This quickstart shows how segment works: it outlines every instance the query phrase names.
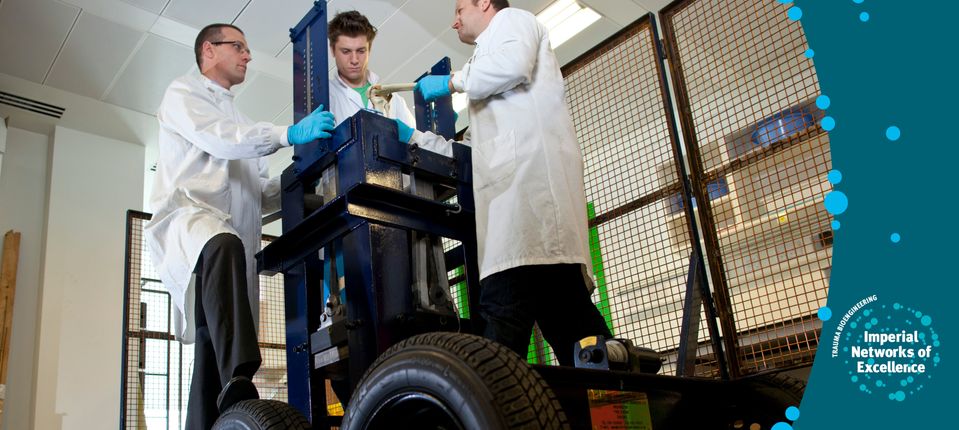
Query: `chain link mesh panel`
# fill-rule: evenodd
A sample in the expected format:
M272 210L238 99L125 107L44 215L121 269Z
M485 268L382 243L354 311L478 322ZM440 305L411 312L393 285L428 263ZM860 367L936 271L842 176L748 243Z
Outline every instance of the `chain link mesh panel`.
M169 293L160 281L143 238L143 229L151 215L131 211L128 216L127 229L127 297L126 308L123 392L121 410L123 415L122 429L184 429L189 391L193 369L193 345L180 345L173 336L173 305ZM258 334L263 363L254 378L261 398L287 401L284 302L282 274L271 277L260 276L260 324ZM330 397L333 404L338 404L334 397Z
M708 196L704 212L709 215L704 234L707 253L717 291L726 291L737 337L736 350L740 374L812 362L822 326L814 313L825 304L832 253L830 219L821 202L831 187L826 179L831 166L828 137L818 124L824 113L815 106L820 90L812 60L803 55L808 47L800 22L787 20L786 6L779 2L743 0L713 1L696 0L675 3L664 11L664 38L670 46L670 63L677 92L690 162L701 196Z
M654 34L646 17L564 68L568 104L585 158L585 179L591 234L591 249L597 286L593 297L615 335L631 339L637 344L657 350L667 359L660 373L675 374L689 258L692 251L685 213L678 198L681 189L663 96ZM708 339L705 322L699 327L701 339Z

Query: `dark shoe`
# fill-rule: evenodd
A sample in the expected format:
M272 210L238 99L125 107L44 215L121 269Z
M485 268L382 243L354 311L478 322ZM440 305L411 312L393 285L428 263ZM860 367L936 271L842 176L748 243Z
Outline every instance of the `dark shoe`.
M614 363L623 370L638 373L648 373L655 374L661 369L662 361L660 354L656 351L649 348L635 346L629 339L611 339L606 341L606 347L609 355L610 367L614 367Z
M252 381L247 376L236 376L229 381L218 396L217 401L218 410L222 413L238 402L245 400L259 399L258 392Z

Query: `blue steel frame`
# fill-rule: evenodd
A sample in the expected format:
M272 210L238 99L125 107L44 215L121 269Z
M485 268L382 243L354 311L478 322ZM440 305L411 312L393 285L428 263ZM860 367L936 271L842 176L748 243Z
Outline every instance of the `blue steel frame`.
M427 331L464 329L475 332L482 330L476 318L469 322L419 309L413 303L411 286L410 231L418 231L461 241L462 245L445 253L447 268L464 266L471 309L478 300L479 285L472 186L470 148L453 142L453 159L398 142L395 122L374 113L362 111L338 125L331 138L295 146L293 162L281 175L283 235L257 254L258 271L284 272L289 403L310 419L314 428L327 428L338 423L327 415L325 380L334 378L348 382L350 392L379 354L403 338ZM318 0L298 25L289 32L294 46L294 118L298 121L321 104L328 107L329 99L326 2ZM324 311L324 270L319 251L343 256L347 315L320 329L320 318ZM454 127L450 96L428 104L416 95L417 129L452 138ZM428 180L448 195L456 195L456 205L430 200L403 192L403 173ZM336 197L318 209L310 208L305 201L318 199L314 185L326 169L335 169L337 176ZM317 361L317 353L342 350L349 356L330 366L326 360ZM450 61L445 57L428 74L450 74Z

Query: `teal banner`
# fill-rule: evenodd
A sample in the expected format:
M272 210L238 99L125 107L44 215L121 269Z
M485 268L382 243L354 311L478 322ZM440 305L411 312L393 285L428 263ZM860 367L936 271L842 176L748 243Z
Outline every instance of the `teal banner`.
M958 264L955 202L951 204L959 158L959 120L959 84L956 67L959 4L952 2L869 0L765 0L780 3L784 19L799 22L811 49L798 53L814 60L822 94L816 105L827 113L820 125L830 133L833 168L828 178L833 187L823 203L832 215L835 241L827 306L818 311L823 325L817 354L802 404L783 412L783 420L772 429L889 429L950 427L947 414L956 400L957 290L959 283L952 275Z

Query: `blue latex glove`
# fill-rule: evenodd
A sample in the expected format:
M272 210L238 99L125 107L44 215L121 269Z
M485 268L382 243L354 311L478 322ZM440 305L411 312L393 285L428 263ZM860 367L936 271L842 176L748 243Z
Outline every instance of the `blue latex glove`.
M414 90L419 92L423 95L424 99L429 102L442 97L451 95L449 87L450 75L431 75L421 78L415 85Z
M294 125L289 126L287 136L290 143L295 145L308 143L318 139L325 139L331 137L331 133L335 127L335 120L333 114L327 111L323 111L324 107L322 103L317 109Z
M398 140L404 143L408 143L412 137L414 130L402 121L398 119L394 119L397 125L398 135Z

